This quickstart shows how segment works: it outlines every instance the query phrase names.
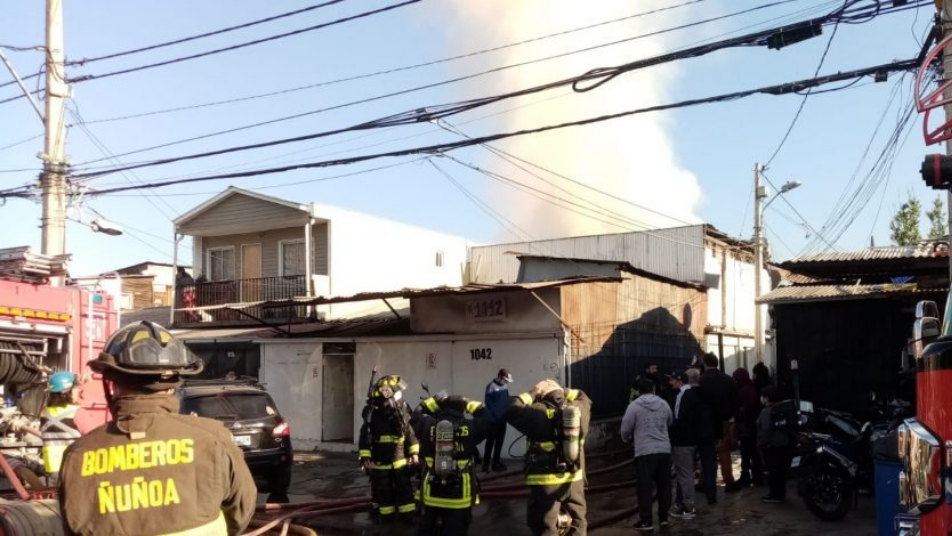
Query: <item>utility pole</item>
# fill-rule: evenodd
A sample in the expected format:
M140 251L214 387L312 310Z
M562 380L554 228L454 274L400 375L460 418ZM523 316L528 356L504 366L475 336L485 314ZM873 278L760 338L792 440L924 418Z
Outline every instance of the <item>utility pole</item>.
M763 200L767 198L766 187L761 185L761 175L762 167L755 162L754 175L754 223L755 269L755 300L759 298L762 293L762 279L761 275L764 263ZM755 354L755 363L763 362L764 337L762 305L755 302L754 310L755 314L754 330Z
M44 255L56 256L65 254L66 175L67 165L65 150L66 133L65 124L65 100L69 95L70 88L66 82L64 64L63 13L63 0L46 0L46 41L45 142L45 150L39 156L43 163L43 170L40 175L40 186L42 199L41 236L41 250ZM54 285L62 285L62 278L55 278L50 281Z

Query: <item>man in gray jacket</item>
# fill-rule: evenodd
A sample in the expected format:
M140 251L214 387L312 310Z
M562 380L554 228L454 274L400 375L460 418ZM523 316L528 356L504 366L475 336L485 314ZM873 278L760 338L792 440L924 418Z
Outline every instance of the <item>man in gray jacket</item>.
M642 380L638 386L641 396L629 404L622 421L621 437L624 442L633 441L637 475L637 492L640 521L633 526L637 531L654 531L652 511L652 495L657 491L660 527L669 526L668 516L671 505L671 446L668 431L674 420L669 404L655 394L655 384L649 380Z

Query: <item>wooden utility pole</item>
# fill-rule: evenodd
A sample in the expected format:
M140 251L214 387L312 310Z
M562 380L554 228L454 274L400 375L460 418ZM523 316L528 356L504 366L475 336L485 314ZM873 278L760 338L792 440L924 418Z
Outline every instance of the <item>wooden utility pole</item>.
M70 89L66 81L64 65L65 56L63 38L63 0L46 0L46 60L45 65L46 79L45 102L45 150L39 156L43 163L43 170L40 175L40 185L42 201L41 234L41 249L43 254L52 256L63 255L65 251L66 181L67 161L65 151L66 132L65 123L65 101L69 96ZM56 278L51 282L55 285L62 283L61 278Z

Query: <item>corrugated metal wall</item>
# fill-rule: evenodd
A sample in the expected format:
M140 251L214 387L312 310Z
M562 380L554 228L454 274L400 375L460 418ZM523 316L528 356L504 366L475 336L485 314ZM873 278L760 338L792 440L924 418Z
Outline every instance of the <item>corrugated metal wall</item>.
M469 254L471 283L511 283L516 281L519 268L518 254L522 254L597 260L626 261L637 268L685 282L699 283L704 282L704 225L638 232L578 237L473 247Z
M628 403L629 387L647 363L656 363L664 374L686 366L694 355L701 351L707 317L707 294L697 289L680 287L637 276L628 276L621 284L588 284L562 287L562 316L575 333L572 337L570 375L572 385L592 394L595 404L594 413L599 417L621 415Z

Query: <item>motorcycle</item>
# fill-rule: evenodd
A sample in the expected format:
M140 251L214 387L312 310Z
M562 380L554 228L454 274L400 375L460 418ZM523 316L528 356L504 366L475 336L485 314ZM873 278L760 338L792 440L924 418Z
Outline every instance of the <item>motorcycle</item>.
M826 521L834 521L844 518L855 505L858 493L872 491L872 461L870 453L870 440L873 430L870 423L864 423L855 437L833 435L817 432L802 432L799 437L801 456L799 467L798 491L810 511L819 518Z
M856 503L858 494L874 494L874 464L872 446L875 441L893 432L908 412L908 405L890 403L873 412L877 422L859 422L848 413L829 410L817 410L813 427L801 431L798 438L800 451L798 490L809 510L820 519L830 521L842 519Z

